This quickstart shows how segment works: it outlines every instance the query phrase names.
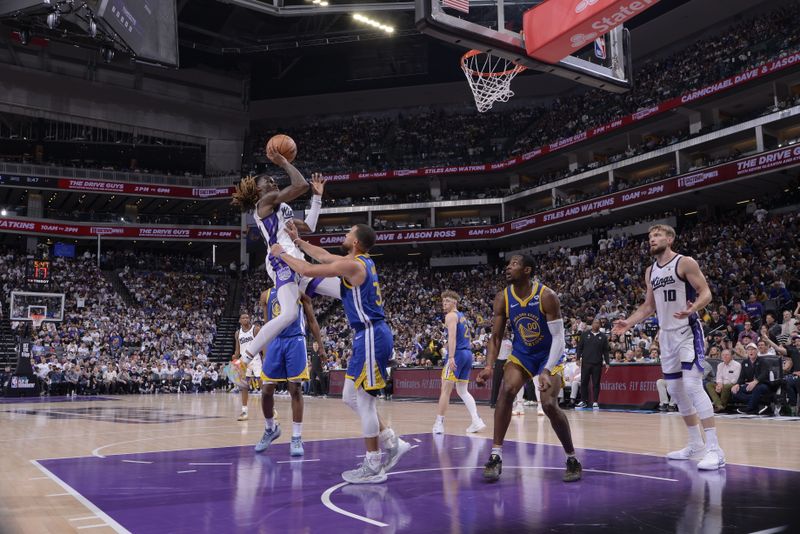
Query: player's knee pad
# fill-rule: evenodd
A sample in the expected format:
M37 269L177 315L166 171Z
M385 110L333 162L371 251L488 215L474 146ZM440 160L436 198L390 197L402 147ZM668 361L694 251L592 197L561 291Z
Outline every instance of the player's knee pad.
M693 371L684 371L682 381L687 395L694 409L701 420L714 417L713 406L709 397L703 386L701 373Z
M667 380L667 391L670 397L674 400L682 417L694 415L696 411L691 400L688 395L682 379L679 378Z
M459 397L463 399L466 396L471 395L468 390L468 383L464 382L457 382L455 387L457 393Z
M358 408L356 392L354 382L349 379L345 381L343 388L342 397L343 402L354 411L358 412Z
M376 398L362 389L356 390L357 402L357 409L361 422L363 434L365 438L370 438L377 437L380 432L380 425L377 412L376 402Z

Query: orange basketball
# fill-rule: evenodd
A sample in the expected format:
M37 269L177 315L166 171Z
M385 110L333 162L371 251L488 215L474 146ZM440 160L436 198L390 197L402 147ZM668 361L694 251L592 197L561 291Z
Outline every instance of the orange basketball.
M275 150L286 158L290 163L294 160L297 154L297 146L294 140L286 134L277 134L270 138L267 143L265 149L267 149L271 146L275 148Z

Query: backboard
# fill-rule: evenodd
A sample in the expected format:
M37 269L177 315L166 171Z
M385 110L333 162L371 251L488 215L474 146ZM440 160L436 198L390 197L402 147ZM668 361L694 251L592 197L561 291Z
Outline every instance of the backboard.
M63 320L65 296L63 293L52 293L15 291L11 293L10 306L10 321L33 321L33 315L43 316L43 322L59 322Z
M621 26L615 28L598 40L588 39L584 46L556 63L546 63L530 57L526 51L523 28L523 17L526 12L547 0L416 0L416 25L421 32L468 49L474 49L508 59L527 68L567 78L580 83L614 92L624 92L631 88L630 44L627 31ZM458 4L469 13L452 7Z

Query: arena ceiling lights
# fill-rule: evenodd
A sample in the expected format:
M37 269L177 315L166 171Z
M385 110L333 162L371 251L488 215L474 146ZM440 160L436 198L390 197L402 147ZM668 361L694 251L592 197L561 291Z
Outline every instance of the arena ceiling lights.
M395 31L393 27L384 24L369 17L363 15L359 13L353 13L353 19L359 22L373 27L381 30L389 34L393 33Z

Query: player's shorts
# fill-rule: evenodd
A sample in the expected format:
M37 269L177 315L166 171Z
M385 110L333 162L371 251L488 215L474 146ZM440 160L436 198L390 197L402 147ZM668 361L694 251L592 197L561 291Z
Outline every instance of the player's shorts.
M248 363L245 376L248 378L260 377L262 372L262 360L260 355L255 355L253 359Z
M680 378L683 370L690 370L696 366L702 373L702 361L705 357L704 350L704 336L702 326L696 319L690 319L689 325L683 328L675 330L660 330L659 335L660 358L664 378L668 380Z
M281 382L285 381L298 382L308 379L306 339L302 336L285 337L278 337L269 343L261 375L262 382Z
M442 381L447 380L455 382L468 382L471 369L472 369L473 358L471 350L467 349L455 351L455 372L451 371L449 364L449 357L445 360L442 372Z
M366 391L377 390L386 387L387 372L386 370L393 351L393 337L390 327L383 321L378 321L363 330L355 331L353 345L353 353L348 364L345 377L354 381L356 388L363 387Z
M515 364L520 367L532 378L540 374L545 367L548 359L546 355L542 357L522 356L518 357L512 353L509 357L504 367L508 366L511 363ZM551 372L551 375L557 375L561 377L562 387L565 383L564 380L564 371L565 359L563 355Z
M266 264L266 270L273 282L276 290L289 283L299 284L300 276L296 273L282 260L277 257L271 255L267 257Z

